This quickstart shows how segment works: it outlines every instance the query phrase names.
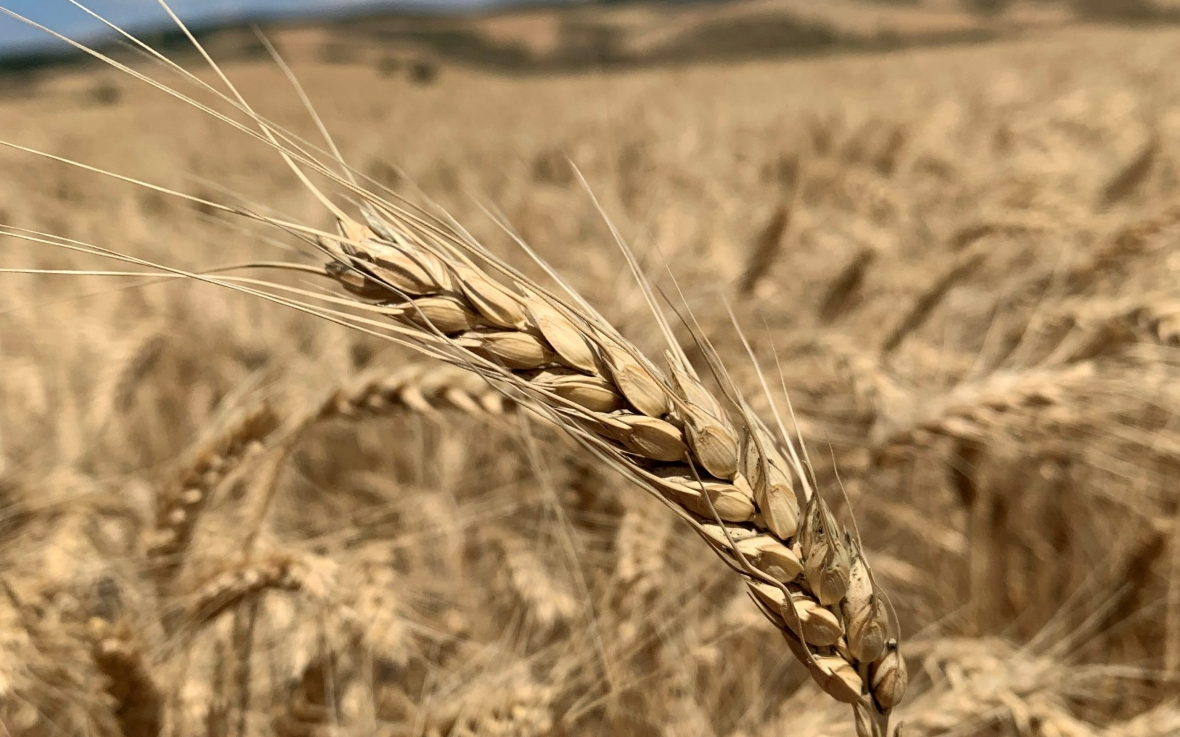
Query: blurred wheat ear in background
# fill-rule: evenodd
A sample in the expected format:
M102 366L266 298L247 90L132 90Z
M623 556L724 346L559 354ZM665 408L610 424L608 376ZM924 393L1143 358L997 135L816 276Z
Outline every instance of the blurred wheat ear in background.
M512 76L426 60L404 66L293 27L266 35L281 58L220 57L229 37L188 38L182 67L127 36L131 53L37 76L37 94L0 101L0 267L0 726L10 735L577 735L1169 737L1180 734L1180 521L1177 369L1180 86L1162 70L1180 50L1175 28L1064 25L1036 36L882 53L628 69L583 76ZM619 23L600 53L638 53L667 37L626 36L641 8L489 16L487 40L547 17ZM745 3L685 10L673 32L700 39L716 19L749 28ZM849 29L878 13L921 25L961 11L850 3ZM754 25L771 29L801 22L785 4L762 4ZM1002 30L1049 11L1019 4L989 10Z

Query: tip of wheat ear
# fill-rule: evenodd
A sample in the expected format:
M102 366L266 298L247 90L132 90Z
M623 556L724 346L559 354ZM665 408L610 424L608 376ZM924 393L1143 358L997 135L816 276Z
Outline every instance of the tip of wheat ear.
M809 494L802 505L779 442L751 415L734 419L688 367L669 354L672 380L596 315L547 295L541 287L518 278L508 287L457 254L458 246L436 247L437 232L417 233L410 225L371 221L375 229L351 221L340 223L339 239L321 238L321 246L335 258L324 271L357 299L377 303L413 337L415 329L434 344L441 335L469 367L494 370L523 400L591 442L591 447L624 469L688 520L710 546L742 575L756 604L783 634L791 650L809 668L816 682L835 699L857 705L857 730L867 737L883 734L889 713L905 693L906 673L882 592L875 586L867 560L819 494Z

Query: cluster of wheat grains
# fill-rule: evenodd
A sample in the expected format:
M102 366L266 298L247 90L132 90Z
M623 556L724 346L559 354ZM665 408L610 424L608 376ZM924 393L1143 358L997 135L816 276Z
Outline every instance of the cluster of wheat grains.
M361 185L314 144L320 133L273 61L237 61L223 67L243 98L286 129L249 112L213 72L160 78L238 123L216 120L125 74L118 104L93 107L67 91L98 77L84 70L41 79L41 96L0 104L5 141L181 192L179 197L11 149L0 154L4 267L0 333L0 724L12 734L849 735L881 726L863 717L898 697L903 654L915 681L891 721L907 735L1174 735L1180 642L1175 343L1177 83L1155 71L1180 48L1175 31L1087 28L1033 40L879 55L638 71L574 79L504 78L448 67L434 87L416 87L362 67L301 65L294 70ZM202 269L250 261L301 263L309 272L201 274ZM601 211L633 245L652 288L640 288ZM328 199L325 203L277 156L266 131ZM456 219L412 208L418 187ZM662 326L649 306L667 296L679 314ZM795 457L774 410L812 453ZM770 392L752 367L732 320L741 325ZM869 705L854 720L831 695ZM115 265L101 245L144 260ZM397 343L411 342L444 361L426 361ZM842 536L855 511L860 535ZM646 358L668 352L666 371Z

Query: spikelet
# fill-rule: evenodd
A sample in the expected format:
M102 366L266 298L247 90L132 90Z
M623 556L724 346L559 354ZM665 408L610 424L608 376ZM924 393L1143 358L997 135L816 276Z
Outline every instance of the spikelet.
M685 405L683 411L686 434L688 442L703 468L717 478L732 478L736 474L741 457L740 438L720 404L695 377L691 376L673 355L669 354L673 377Z
M847 596L843 604L844 617L847 627L847 638L849 650L853 657L862 662L873 662L883 653L888 635L888 617L884 603L874 588L868 568L860 554L859 547L849 538L847 545L852 554Z
M905 661L901 656L897 641L892 639L886 643L883 654L873 662L870 669L871 689L875 701L882 710L889 710L899 704L904 696L908 680L908 676Z
M805 511L799 539L805 561L805 573L812 590L822 604L829 605L841 602L848 590L850 570L849 556L845 541L841 539L838 526L830 509L819 495L813 495Z

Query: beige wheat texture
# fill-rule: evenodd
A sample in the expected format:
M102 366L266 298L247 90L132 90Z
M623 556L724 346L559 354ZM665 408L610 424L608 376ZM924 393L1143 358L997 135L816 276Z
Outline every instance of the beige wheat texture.
M1173 737L1180 728L1180 309L1180 77L1180 32L1173 25L1122 25L1096 3L839 2L818 10L788 0L718 4L581 4L460 18L263 29L278 58L251 32L203 33L161 55L127 37L106 59L0 77L0 578L0 734L36 737L575 737ZM572 56L684 49L666 65L520 75L428 57L426 38L447 38L443 54L519 42ZM840 41L830 54L735 60L751 33Z

